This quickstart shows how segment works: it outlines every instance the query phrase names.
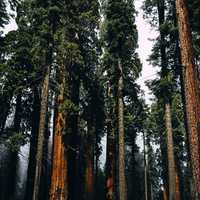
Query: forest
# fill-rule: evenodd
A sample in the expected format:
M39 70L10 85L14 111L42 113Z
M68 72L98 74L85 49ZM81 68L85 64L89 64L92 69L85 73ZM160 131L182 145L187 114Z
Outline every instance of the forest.
M0 200L200 200L200 20L200 0L0 0ZM143 66L138 50L138 25L136 21L138 13L143 10L143 18L150 27L156 31L157 35L152 41L153 47L148 58L148 64L158 69L154 78L149 78L145 83L152 96L148 104L143 89L137 80L142 76ZM7 27L14 20L17 29L7 31ZM136 1L141 1L141 8L136 8Z

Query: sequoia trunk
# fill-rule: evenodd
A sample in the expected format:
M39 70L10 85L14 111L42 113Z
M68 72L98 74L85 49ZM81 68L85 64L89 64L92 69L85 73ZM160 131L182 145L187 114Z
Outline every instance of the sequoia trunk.
M93 141L90 139L89 139L85 141L87 141L86 148L86 161L85 178L85 184L86 200L93 200L94 198L94 154ZM93 136L88 136L91 137Z
M196 68L194 60L192 42L191 32L189 24L189 20L188 13L185 1L181 0L176 0L176 7L177 15L179 30L180 45L181 49L181 54L182 64L184 68L184 75L185 97L186 102L187 122L188 130L191 161L191 165L194 183L195 192L196 192L197 199L200 198L200 156L199 158L200 152L199 134L200 112L199 96L198 85L197 68Z
M50 189L50 200L67 200L68 198L68 167L67 156L66 141L64 141L65 135L64 131L66 131L66 111L64 110L63 109L65 98L66 81L64 67L59 74L60 74L60 84L59 93L57 101L57 109L55 115L54 135L53 142L53 154L52 159L53 157L52 166L51 186Z
M118 132L119 156L119 200L126 200L127 198L126 184L125 169L125 140L124 121L124 112L123 93L123 71L121 62L119 59L118 64L119 73L118 86Z

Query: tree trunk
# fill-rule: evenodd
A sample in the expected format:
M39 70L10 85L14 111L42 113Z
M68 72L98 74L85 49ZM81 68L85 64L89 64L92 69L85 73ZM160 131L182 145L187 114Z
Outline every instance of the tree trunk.
M175 163L174 150L173 135L172 126L171 111L171 107L169 103L166 103L165 106L165 120L167 132L167 143L168 161L168 167L169 185L169 200L175 200L176 186L176 178Z
M116 164L115 160L116 152L116 145L115 134L113 125L112 120L112 115L110 109L111 111L111 106L109 103L108 107L109 110L107 116L107 139L106 162L106 199L109 200L114 200L116 199L115 192L115 178L116 172L115 174ZM108 99L112 98L111 97L111 89L109 85L108 87Z
M43 148L45 137L45 130L46 118L48 103L49 84L50 68L48 65L46 72L42 86L41 101L40 119L39 126L38 141L37 145L36 164L35 176L33 194L33 200L38 200L39 198L39 194L40 184L42 169L43 152Z
M184 69L184 80L186 100L187 123L188 127L191 162L192 171L194 182L194 186L197 198L200 198L200 143L199 139L200 117L200 112L199 93L197 71L194 60L192 42L191 32L190 30L188 13L185 2L182 0L176 0L176 7L179 30L179 34L181 51L181 56L182 62Z
M60 90L59 88L60 93L57 100L57 109L55 119L54 131L53 146L53 155L52 172L51 179L50 196L50 200L67 200L68 198L68 162L66 145L66 141L64 141L66 128L66 112L63 108L65 97L66 82L65 73L64 67L63 67L60 73Z
M41 176L42 176L41 180L40 195L40 200L49 199L50 180L51 176L51 172L50 165L51 165L49 161L52 160L49 157L49 145L50 129L49 124L50 126L50 112L48 109L48 115L46 120L45 137L43 148L43 160L42 162L43 164Z
M35 157L37 150L37 143L39 126L40 108L40 103L39 92L37 88L35 87L33 90L34 99L33 106L33 112L31 113L32 119L31 118L32 127L30 141L29 159L27 177L26 186L26 190L24 200L31 199L33 194L34 179L35 175L36 157Z
M171 106L170 104L171 98L170 94L166 94L168 95L163 95L165 110L165 123L167 134L167 144L168 164L168 184L169 196L169 200L175 200L176 198L176 181L175 160L174 151L173 132L172 124L171 111ZM159 0L157 1L158 15L159 20L160 36L161 41L160 43L161 63L161 78L167 78L168 74L169 74L169 70L167 66L168 62L166 54L166 48L165 43L166 39L165 38L166 36L164 31L163 31L161 26L165 23L165 1L163 0Z
M85 144L86 149L85 152L86 160L85 177L85 184L86 200L93 200L94 198L94 155L93 140L91 140L92 136L92 135L87 136L89 137L86 141L86 146Z
M123 72L122 65L120 59L118 61L119 76L118 83L118 129L119 147L119 200L126 200L127 198L126 182L125 169L125 140L124 121L124 112L123 93L123 86L124 88L123 81Z

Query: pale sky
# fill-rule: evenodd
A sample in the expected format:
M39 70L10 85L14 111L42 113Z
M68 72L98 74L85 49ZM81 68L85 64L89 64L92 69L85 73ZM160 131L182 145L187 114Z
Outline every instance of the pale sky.
M149 56L151 53L153 42L148 39L154 39L157 37L158 33L154 30L150 26L143 18L143 10L141 9L142 3L144 1L139 0L135 0L135 6L137 11L139 12L137 18L136 17L136 22L137 26L139 39L138 42L139 46L138 51L137 49L141 61L143 65L142 74L140 78L139 78L137 82L141 87L143 91L144 89L145 95L145 99L148 104L152 103L151 102L150 99L152 96L150 93L150 92L145 84L145 81L153 79L156 77L156 73L159 70L152 66L151 66L147 60Z

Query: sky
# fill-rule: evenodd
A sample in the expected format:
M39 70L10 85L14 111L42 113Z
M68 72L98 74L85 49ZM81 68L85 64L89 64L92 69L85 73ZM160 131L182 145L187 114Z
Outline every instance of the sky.
M149 40L151 39L155 39L157 37L158 33L154 30L152 28L144 18L143 20L143 11L141 8L143 1L139 0L135 0L135 6L137 11L139 12L136 18L136 23L138 31L138 43L139 47L137 51L138 51L139 57L141 61L143 66L142 71L141 77L137 80L137 82L141 87L142 90L144 90L145 98L147 104L149 104L151 103L151 99L153 96L151 95L149 90L147 86L145 86L145 81L150 80L155 78L157 73L158 69L150 65L150 64L147 60L150 54L151 54L151 50L153 46L153 42Z
M143 66L141 75L137 82L141 87L141 88L144 92L144 96L146 103L150 105L152 96L147 86L145 86L145 81L150 80L155 78L158 70L155 67L151 66L147 60L150 54L151 54L151 50L153 45L153 42L149 39L154 39L157 37L158 33L154 30L150 26L147 21L146 22L143 18L143 11L141 8L143 1L144 0L135 0L135 5L136 9L138 12L138 14L136 18L136 23L138 31L138 43L139 47L137 50L140 59ZM103 151L100 161L101 159L102 166L103 166L105 162L106 148L106 137L104 137L102 143ZM5 34L10 31L12 30L16 30L17 26L14 20L11 20L11 23L7 25L4 31ZM137 142L140 147L142 148L143 144L142 139L138 138Z

